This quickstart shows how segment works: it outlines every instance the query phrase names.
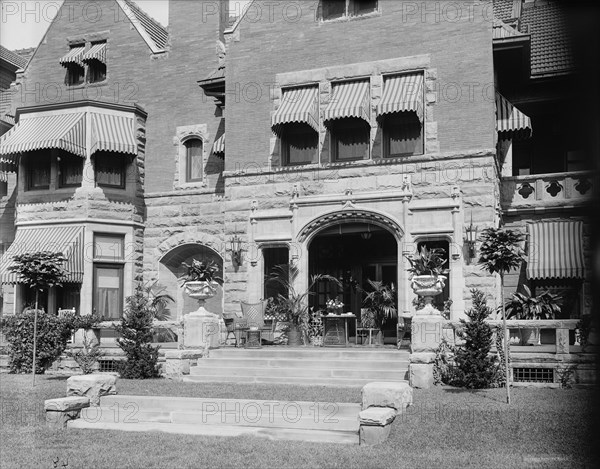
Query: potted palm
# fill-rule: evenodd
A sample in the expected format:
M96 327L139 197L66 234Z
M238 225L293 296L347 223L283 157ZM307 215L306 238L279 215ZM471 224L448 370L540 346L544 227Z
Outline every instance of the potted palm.
M183 262L182 264L185 268L184 273L180 276L179 281L182 282L184 290L188 296L198 300L202 306L206 300L212 297L216 294L218 285L222 284L223 280L218 274L219 268L213 260L207 261L193 259L191 264Z
M267 278L266 282L274 282L282 286L286 294L278 293L277 300L281 311L285 312L290 325L288 333L288 345L293 346L297 346L308 343L307 337L310 317L308 300L310 296L314 295L313 288L318 282L325 281L332 282L338 286L338 288L342 288L341 282L335 277L325 274L317 274L310 277L309 284L305 291L298 291L295 285L299 272L298 268L292 264L283 264L273 268L273 272Z
M397 294L393 284L389 286L380 281L374 281L369 279L368 282L371 290L365 296L363 303L367 308L369 317L374 324L375 328L379 329L377 336L377 344L383 345L384 334L383 327L387 320L396 316L397 312L397 308L396 304L397 298Z
M505 308L507 319L537 320L552 319L560 312L560 307L562 300L559 296L546 291L537 296L532 296L528 285L523 285L524 292L516 292L512 296L506 303ZM525 328L521 330L521 345L534 345L539 343L539 328Z
M444 257L445 250L440 248L435 248L429 249L424 245L415 257L405 256L411 265L407 270L411 275L411 287L415 293L424 299L425 305L417 314L439 314L439 312L432 304L433 298L441 293L445 285L446 276L444 275L447 271L444 267L447 261Z

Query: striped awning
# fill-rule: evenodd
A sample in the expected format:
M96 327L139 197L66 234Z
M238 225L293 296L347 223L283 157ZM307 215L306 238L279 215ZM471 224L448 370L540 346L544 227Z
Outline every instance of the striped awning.
M98 43L92 45L90 49L81 57L81 61L97 60L104 64L106 63L106 42Z
M54 227L17 227L15 239L0 260L0 279L2 283L22 283L17 274L8 270L13 263L13 256L41 251L49 251L55 253L62 253L67 260L63 267L67 273L66 282L81 283L83 279L84 265L84 227L79 225L69 225Z
M515 107L505 98L500 93L496 92L495 98L496 108L496 113L497 131L500 137L504 139L509 138L529 138L532 133L531 119Z
M562 221L560 222L541 222L528 224L528 246L527 275L529 279L560 278L584 278L584 262L582 236L583 231L582 222L578 221Z
M273 116L272 121L272 128L275 133L279 133L280 125L290 123L306 123L316 131L319 131L318 118L318 87L309 87L295 88L283 91L282 102L280 106Z
M122 153L137 154L137 145L134 130L134 117L112 115L95 112L91 112L91 144L90 155L97 151L112 151Z
M423 119L423 75L420 73L413 73L387 78L384 83L384 91L381 101L377 107L377 115L380 116L385 114L401 112L414 112L422 123Z
M223 154L224 156L225 150L225 134L223 134L214 142L212 150L214 154Z
M85 158L86 154L85 141L85 113L69 113L69 114L29 117L23 115L17 124L9 131L0 138L0 155L7 155L8 157L0 159L0 163L9 163L16 164L16 155L22 153L36 150L53 148L60 149Z
M0 171L0 182L7 182L8 180L8 173L5 171Z
M369 81L353 81L351 82L345 82L333 85L333 91L328 105L324 112L324 121L326 122L331 120L349 117L354 117L361 118L370 123L369 103L370 99L369 87L370 85Z
M69 52L59 60L59 63L64 66L66 66L71 63L75 63L81 65L82 65L82 57L84 54L85 46L81 45L83 46L79 46L71 48Z

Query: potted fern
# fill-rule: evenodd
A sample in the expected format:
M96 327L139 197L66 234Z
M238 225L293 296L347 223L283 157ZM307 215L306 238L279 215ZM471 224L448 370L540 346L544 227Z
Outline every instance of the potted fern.
M184 290L188 296L197 300L202 304L207 299L211 298L216 294L218 285L223 284L223 279L218 275L219 267L213 260L207 261L193 259L191 264L183 262L182 264L185 268L184 273L180 276L179 280L183 285Z
M372 320L378 331L376 340L376 344L383 345L384 341L384 336L383 327L388 319L396 317L397 311L396 300L397 302L397 295L396 290L393 285L389 286L380 281L375 281L368 279L368 283L371 291L367 293L363 301L364 306L368 308L368 315Z
M557 314L560 313L561 297L546 291L537 296L532 296L531 291L527 285L523 285L524 292L520 292L514 293L510 299L506 302L505 309L507 319L537 320L550 319L554 319ZM539 343L539 328L525 328L521 330L521 345L534 345Z
M442 293L445 283L447 270L443 268L447 261L444 257L445 250L440 248L435 248L429 249L424 245L415 257L405 256L411 265L407 270L411 275L411 287L415 293L424 299L425 305L419 312L419 314L434 314L439 313L432 304L433 298Z

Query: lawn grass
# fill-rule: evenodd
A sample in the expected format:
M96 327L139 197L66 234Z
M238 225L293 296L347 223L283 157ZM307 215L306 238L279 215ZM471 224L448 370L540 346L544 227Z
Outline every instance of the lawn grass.
M541 467L595 467L594 450L598 454L593 436L600 408L594 391L583 389L543 389L517 388L512 390L513 402L509 408L505 403L505 390L468 391L442 387L414 391L414 405L394 422L390 437L386 444L376 447L368 447L267 440L250 437L226 438L166 434L79 430L60 431L47 429L44 424L43 403L45 399L65 396L65 377L41 376L33 389L30 376L1 374L0 379L0 468L51 468L58 457L58 467L68 459L68 468L254 468L302 468L306 467L349 468L377 468L394 467L427 468L500 467L504 468ZM360 402L360 389L345 388L186 383L162 380L118 380L119 394L318 401Z

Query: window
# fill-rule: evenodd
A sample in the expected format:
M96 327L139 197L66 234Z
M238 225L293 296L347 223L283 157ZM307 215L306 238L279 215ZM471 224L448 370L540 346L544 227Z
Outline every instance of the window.
M306 124L286 124L282 134L283 155L284 165L296 165L305 164L317 161L318 135L316 131Z
M104 81L106 78L106 73L107 69L105 64L97 60L90 60L88 67L88 83L95 83Z
M95 156L95 174L96 184L101 187L120 188L125 188L127 161L123 155L117 155L107 152L98 152Z
M365 159L369 159L370 139L370 126L364 120L357 118L342 118L334 121L331 125L331 130L333 157L335 161L348 161Z
M363 15L377 11L378 4L378 0L321 0L320 4L321 12L321 18L324 20L330 20L347 16L358 16Z
M93 253L94 257L93 276L93 309L101 316L106 319L120 319L123 307L123 273L124 251L124 237L121 235L99 234L94 234L94 240Z
M384 154L387 157L396 157L423 154L423 138L422 125L417 116L413 113L400 112L387 115L383 120Z
M63 154L58 158L59 176L59 187L77 187L81 185L83 168L83 159L77 156L68 154Z
M4 173L0 172L0 197L4 197L7 196L8 192L8 177L6 173Z
M264 278L267 279L272 275L277 273L276 266L286 266L282 268L287 268L289 261L289 249L286 247L272 247L262 249L264 264ZM288 293L282 284L274 281L264 281L264 299L273 298L277 298L279 294L286 296Z
M541 279L531 280L531 284L532 296L537 296L546 291L552 294L557 295L561 298L560 313L556 315L556 319L572 319L579 318L582 313L582 282L578 279L563 279Z
M41 152L28 154L25 160L26 182L26 190L46 190L50 188L51 170L51 159L49 153Z
M67 65L67 72L66 79L67 85L72 86L79 85L84 82L85 70L81 65L75 63L71 63Z
M201 139L196 138L187 140L184 144L186 153L186 182L194 182L202 180L203 173L202 162L203 144Z

